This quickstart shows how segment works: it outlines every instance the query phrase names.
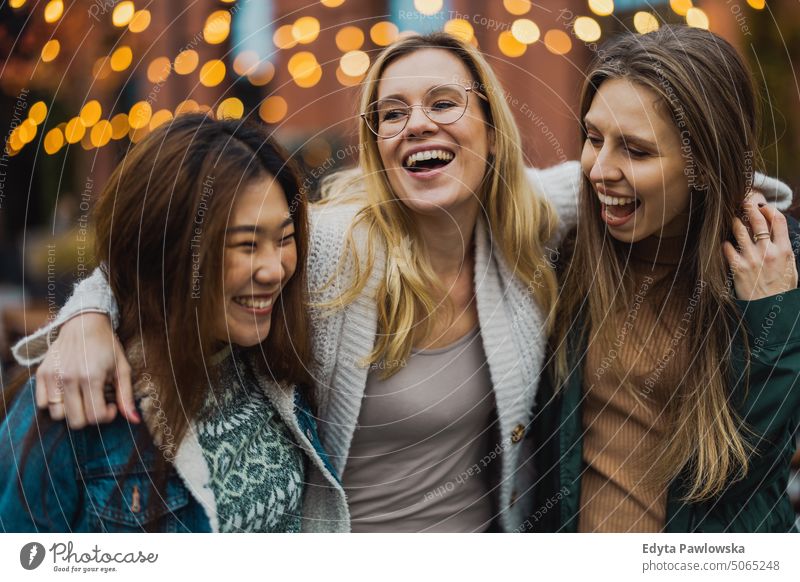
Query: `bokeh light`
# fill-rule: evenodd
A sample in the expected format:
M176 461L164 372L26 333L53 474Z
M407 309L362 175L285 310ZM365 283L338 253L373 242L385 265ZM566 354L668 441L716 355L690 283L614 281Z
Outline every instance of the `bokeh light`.
M131 129L136 130L148 126L149 123L152 116L152 107L148 102L140 101L132 106L128 114L128 122Z
M271 96L263 101L259 108L259 115L264 122L274 124L282 120L286 115L288 111L288 105L285 99L279 96Z
M301 44L309 44L316 40L320 32L320 23L316 18L309 16L298 18L292 26L292 36L294 40Z
M637 32L644 34L658 30L660 25L656 17L652 13L641 11L635 14L633 20L634 26Z
M521 43L527 45L532 44L539 40L540 36L540 29L534 22L528 19L518 19L513 22L511 29L511 32L514 38Z
M131 21L128 25L129 30L133 33L138 33L142 32L148 28L151 22L151 15L150 11L146 9L142 9L135 12Z
M572 42L570 36L564 31L556 29L552 29L547 31L544 37L544 43L547 50L556 55L563 55L568 53L572 47Z
M149 127L151 131L173 119L173 114L170 110L166 109L161 109L154 113L153 114L150 120Z
M94 147L99 148L108 144L112 138L113 132L111 123L107 120L101 120L91 129L90 136L91 143Z
M248 75L248 81L255 86L263 86L269 83L274 78L275 72L275 67L270 61L261 61L258 65L255 71Z
M591 17L582 16L575 19L573 27L576 37L585 42L594 42L601 38L602 32L599 23Z
M92 127L94 125L99 121L102 114L102 108L98 100L91 100L82 107L79 116L80 120L86 128Z
M503 3L506 11L513 15L517 15L517 16L525 14L530 11L531 5L530 0L504 0Z
M463 41L468 43L472 41L474 37L474 28L467 20L458 18L460 19L452 19L446 22L444 26L444 31L449 34Z
M41 53L41 58L43 62L49 62L53 61L57 57L60 52L60 41L56 39L52 39L47 41L43 47Z
M417 11L424 15L431 16L436 14L442 9L443 5L443 0L414 0L414 6Z
M128 121L128 115L125 113L118 113L112 118L110 122L112 130L112 138L116 140L121 139L127 135L130 127Z
M212 59L203 65L200 71L199 79L201 84L207 87L213 87L219 85L224 80L226 73L226 67L223 61L218 59Z
M345 74L352 77L356 77L364 74L369 67L370 63L369 55L363 51L357 50L355 51L350 51L341 57L340 62L340 67Z
M148 79L151 83L163 83L170 75L172 68L170 60L166 57L157 57L148 65L146 74Z
M52 0L45 6L44 13L44 18L47 23L53 23L59 20L63 14L64 6L63 2L60 0Z
M114 8L112 14L112 22L115 27L126 27L131 21L135 13L135 7L133 1L126 0L117 4Z
M32 105L28 113L30 119L35 123L39 125L44 121L47 115L47 108L46 104L42 101L38 101Z
M498 37L498 46L503 55L514 58L521 56L527 51L527 45L516 39L511 31L502 31Z
M338 49L343 52L347 52L353 50L357 50L361 48L365 40L364 32L356 26L347 26L337 31L335 38L335 42Z
M74 144L80 141L85 136L86 129L79 117L74 117L67 122L65 130L64 129L65 139L68 144Z
M226 40L230 34L231 14L226 10L219 10L210 14L206 20L203 30L203 38L209 44L220 44Z
M217 107L216 116L219 119L223 119L227 118L232 119L241 119L244 112L244 106L241 100L235 97L231 97L222 101Z
M686 21L689 26L709 30L710 22L706 13L699 8L693 7L687 11L686 17Z
M591 11L595 14L599 16L607 16L613 13L614 9L614 4L613 0L589 0L588 4Z
M176 73L182 75L187 75L193 72L199 64L199 56L197 52L192 49L181 51L175 58L173 65Z
M52 155L58 152L63 146L65 142L64 135L61 129L57 128L53 128L45 134L44 143L44 148L46 153Z
M399 38L399 29L393 22L383 21L377 23L370 28L370 38L377 46L387 46Z
M132 62L133 54L131 48L127 46L121 46L113 52L110 58L110 65L112 70L118 72L122 71L128 68Z
M281 25L275 32L273 36L273 41L276 47L283 50L287 50L292 48L298 44L295 38L294 38L292 25Z
M689 9L693 7L693 3L692 0L670 0L670 6L673 11L677 14L681 16L685 16Z

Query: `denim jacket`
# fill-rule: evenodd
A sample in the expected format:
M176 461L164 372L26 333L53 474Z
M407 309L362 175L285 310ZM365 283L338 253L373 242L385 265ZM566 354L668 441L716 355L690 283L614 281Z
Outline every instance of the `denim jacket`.
M68 429L64 423L42 423L31 445L25 442L30 430L37 422L34 388L35 380L30 380L13 403L0 429L0 527L4 532L137 532L153 529L163 532L217 532L215 506L207 480L208 470L195 437L188 435L179 447L166 483L164 500L151 499L154 494L151 477L159 452L145 422L134 426L119 415L112 423L75 430ZM295 392L273 402L286 423L286 412L291 411L287 425L309 457L309 472L303 504L303 531L348 531L349 523L344 493L319 440L316 422L307 403Z

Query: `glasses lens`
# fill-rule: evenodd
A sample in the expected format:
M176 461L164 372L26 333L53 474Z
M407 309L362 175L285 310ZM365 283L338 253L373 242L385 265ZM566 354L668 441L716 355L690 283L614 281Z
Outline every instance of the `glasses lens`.
M402 131L408 119L408 105L402 101L391 99L375 101L369 108L366 118L368 124L371 130L380 137L392 137Z
M432 88L426 95L423 101L424 112L430 119L439 124L449 124L458 121L464 114L467 104L467 92L465 88L456 84L443 85Z

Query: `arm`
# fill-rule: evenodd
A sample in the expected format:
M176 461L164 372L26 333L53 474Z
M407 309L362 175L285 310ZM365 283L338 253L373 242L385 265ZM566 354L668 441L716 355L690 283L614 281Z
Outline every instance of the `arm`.
M31 366L40 363L44 358L51 344L56 338L62 326L70 319L81 313L91 312L108 314L111 318L114 328L118 328L119 318L117 306L110 287L101 269L96 267L91 276L78 283L75 288L70 298L59 311L55 319L47 325L19 341L12 349L13 354L18 363L24 366Z
M53 322L33 335L20 341L14 348L14 355L24 366L42 361L36 373L36 403L39 408L48 408L51 418L57 420L66 419L71 428L81 428L88 424L111 422L116 416L118 404L105 402L105 388L107 384L114 384L120 411L127 420L137 424L140 420L133 401L131 382L131 368L124 355L124 350L112 331L118 322L116 302L101 270L97 268L92 276L78 285L73 295Z
M748 337L750 356L750 368L748 372L748 396L744 411L748 424L763 434L777 429L786 414L795 414L800 406L800 382L797 377L800 366L800 293L795 255L792 246L786 217L769 205L748 203L745 207L753 235L738 218L733 222L738 249L729 242L723 243L725 256L733 271L736 296Z

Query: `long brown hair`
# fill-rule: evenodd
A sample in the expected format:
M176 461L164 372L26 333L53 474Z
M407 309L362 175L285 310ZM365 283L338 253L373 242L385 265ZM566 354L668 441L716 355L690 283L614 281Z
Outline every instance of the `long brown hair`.
M232 120L216 120L197 114L181 116L159 128L133 148L113 173L98 202L95 214L97 255L104 267L120 309L119 338L126 345L135 342L142 351L142 370L154 379L164 415L177 447L190 421L198 415L206 395L207 361L220 347L214 326L223 307L223 263L226 227L238 195L256 180L275 179L283 188L295 228L297 264L294 276L284 287L273 313L270 333L262 344L247 349L260 357L255 358L275 381L309 387L311 383L306 366L310 355L306 308L304 297L308 228L306 203L298 185L298 176L288 157L261 126Z
M704 30L682 26L666 26L645 35L623 34L601 47L587 74L580 102L581 121L587 113L601 84L610 79L626 79L656 93L672 120L693 165L688 180L691 191L691 222L680 274L689 282L696 304L683 347L691 363L679 392L669 399L670 438L666 440L651 474L662 487L688 469L685 499L697 501L718 495L730 480L747 472L749 448L743 434L747 432L729 401L731 343L739 316L729 289L728 268L721 251L721 242L732 239L732 222L750 185L750 178L758 163L758 103L750 73L733 47L719 36ZM623 313L631 308L635 293L634 276L625 269L626 245L610 238L599 220L599 204L588 178L584 175L579 209L580 221L567 246L575 249L562 274L563 287L552 342L555 355L557 383L563 383L571 372L569 355L577 346L569 340L571 326L580 325L585 338L611 345L615 331L609 323L608 313ZM690 300L682 289L680 300ZM582 126L582 139L586 141L586 128Z

